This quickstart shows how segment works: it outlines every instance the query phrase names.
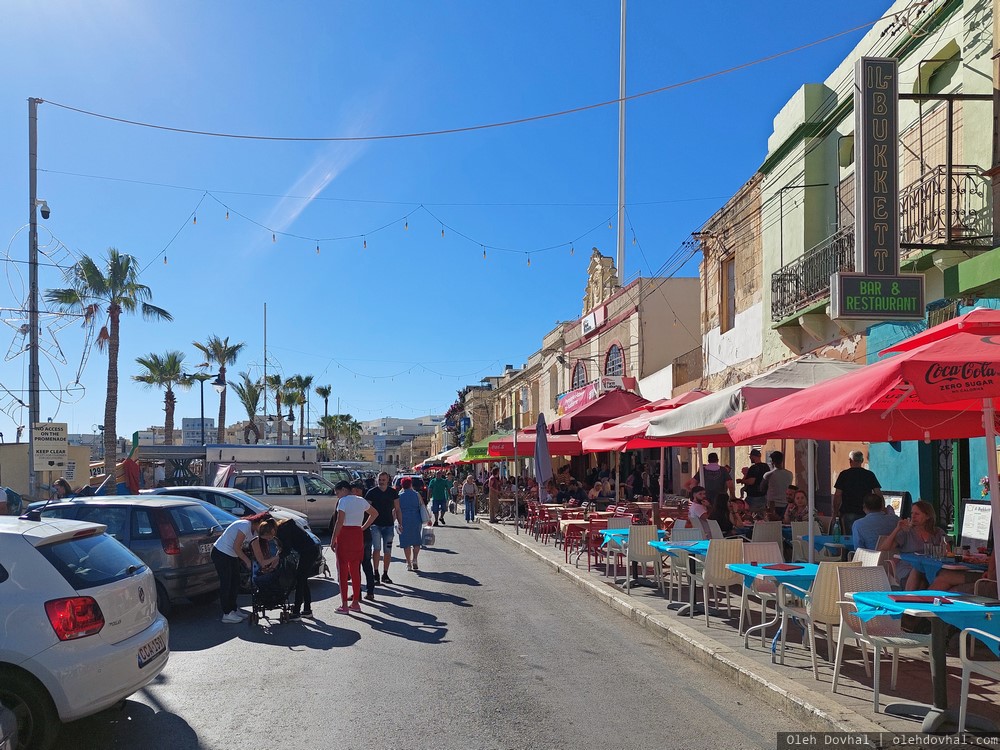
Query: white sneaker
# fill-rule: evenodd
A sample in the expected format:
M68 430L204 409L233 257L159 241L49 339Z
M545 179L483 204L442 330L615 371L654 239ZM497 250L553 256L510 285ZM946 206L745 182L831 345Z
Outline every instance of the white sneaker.
M222 623L233 624L243 623L243 618L234 612L232 612L224 615L221 619Z

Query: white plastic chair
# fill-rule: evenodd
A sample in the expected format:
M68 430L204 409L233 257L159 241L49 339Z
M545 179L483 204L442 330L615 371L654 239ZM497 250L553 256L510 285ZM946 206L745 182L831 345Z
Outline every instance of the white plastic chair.
M627 546L627 540L616 541L614 537L608 537L606 543L603 548L605 555L605 569L606 575L610 567L610 561L613 556L614 560L615 570L614 575L616 579L618 575L618 558L624 554ZM628 529L631 525L631 517L613 517L607 519L607 529Z
M706 623L706 628L710 626L708 602L710 588L715 590L715 604L718 609L718 588L726 589L726 596L728 615L732 617L730 587L742 584L743 576L728 569L728 565L742 562L744 542L740 539L712 539L709 545L708 551L703 562L695 558L694 572L690 574L692 586L701 585L703 594L702 600ZM692 591L692 602L697 595Z
M850 562L823 562L819 564L817 575L808 591L788 583L781 583L778 588L778 599L781 612L781 638L779 651L780 663L784 666L784 654L788 629L789 619L796 618L805 623L807 634L807 645L811 653L813 670L815 679L819 680L816 653L816 625L826 626L828 660L832 653L832 643L831 638L832 628L840 624L839 583L837 572L838 567L860 567L860 563ZM794 603L795 598L801 600L801 605Z
M809 535L809 524L807 521L799 522L793 522L790 524L792 541L791 548L791 562L808 561L809 557L809 541L800 538ZM818 522L814 521L813 526L813 534L820 535L822 530Z
M709 538L714 539L720 539L724 538L724 534L718 521L709 518L708 523L710 533Z
M892 650L891 689L895 689L897 679L899 653L900 649L915 649L930 648L931 636L905 632L901 627L901 621L890 616L877 616L866 622L857 617L857 606L847 598L850 593L869 591L890 591L888 574L882 566L862 566L855 560L859 567L846 567L842 563L838 570L840 593L840 623L831 691L836 692L840 674L845 639L854 637L861 645L866 674L870 674L864 644L871 645L874 651L873 705L875 713L879 711L879 684L882 649Z
M626 593L630 593L630 585L631 579L630 570L632 561L644 567L648 564L652 564L657 582L661 579L660 553L649 545L649 541L654 541L658 538L656 526L648 525L631 525L625 552Z
M776 542L780 545L783 541L782 532L782 521L757 521L753 527L751 537L751 542L757 543L772 542Z
M968 628L961 631L960 636L960 659L962 666L962 675L961 692L958 723L958 733L964 732L967 718L967 708L970 680L972 673L982 674L994 680L1000 680L1000 662L975 660L971 647L977 639L986 643L991 641L1000 646L1000 639L996 636L977 629Z
M663 557L669 564L667 597L672 601L680 600L681 589L686 581L690 586L689 565L690 554L684 550L675 550L674 555L664 555ZM670 541L679 542L700 541L705 539L704 531L699 527L693 528L679 528L675 526L670 532ZM675 587L677 591L677 599L674 598L673 592Z
M754 596L760 599L761 623L765 622L767 602L777 602L777 586L773 580L763 579L755 579L750 587L744 585L742 592L738 633L743 634L745 618L749 613L749 597ZM743 545L743 563L755 563L762 565L785 562L780 544L773 542L748 542ZM761 643L764 644L764 628L761 628Z

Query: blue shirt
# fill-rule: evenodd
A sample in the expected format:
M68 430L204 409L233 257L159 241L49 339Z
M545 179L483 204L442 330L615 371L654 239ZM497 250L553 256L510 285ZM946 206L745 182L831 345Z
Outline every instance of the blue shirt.
M886 512L867 513L864 517L854 521L852 528L852 535L855 547L874 550L879 536L890 535L900 521L892 510L888 508Z

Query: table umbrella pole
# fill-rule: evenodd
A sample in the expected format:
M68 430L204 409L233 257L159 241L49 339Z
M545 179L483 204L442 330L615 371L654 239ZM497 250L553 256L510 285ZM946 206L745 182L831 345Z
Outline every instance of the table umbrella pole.
M814 447L815 441L811 440L807 440L807 456L808 508L808 530L807 534L808 560L810 564L814 563L815 548L813 539L814 531L815 491L815 460Z
M989 481L990 499L992 508L991 521L993 531L994 547L994 554L997 564L997 569L1000 570L1000 547L997 543L1000 538L1000 490L998 478L998 469L996 445L996 435L995 409L992 398L985 398L983 404L983 413L987 455L987 469Z
M665 495L664 491L665 475L665 447L661 445L660 450L659 483L659 505L663 505Z

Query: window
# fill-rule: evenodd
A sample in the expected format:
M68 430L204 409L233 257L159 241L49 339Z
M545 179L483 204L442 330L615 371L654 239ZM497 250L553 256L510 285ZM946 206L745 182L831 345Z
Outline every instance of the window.
M604 374L607 376L620 376L624 375L624 357L622 349L618 344L614 344L609 349L606 356Z
M169 509L169 514L179 535L204 534L210 532L219 525L209 511L200 505L173 507Z
M315 477L308 476L303 477L307 494L312 495L334 495L335 491L332 486L325 481ZM345 480L349 481L350 477L345 475Z
M586 385L588 379L586 367L583 362L577 362L573 370L571 387L574 389L579 388Z
M262 477L253 475L244 475L235 477L234 487L251 495L259 495L263 494Z
M299 495L301 493L297 476L293 475L268 475L265 477L267 494L272 495Z
M722 333L735 328L736 306L736 274L735 257L731 257L722 261L721 272L721 284L723 293L721 297L720 324Z
M37 546L38 551L59 572L72 588L78 591L109 584L126 578L146 569L146 564L126 548L105 533L93 536Z
M151 538L156 536L154 528L148 511L144 509L133 508L131 528L132 539Z

